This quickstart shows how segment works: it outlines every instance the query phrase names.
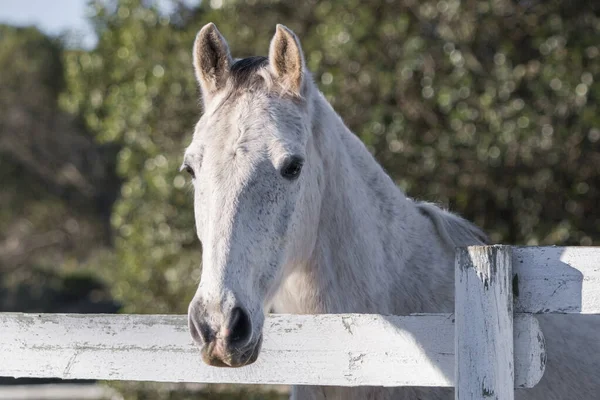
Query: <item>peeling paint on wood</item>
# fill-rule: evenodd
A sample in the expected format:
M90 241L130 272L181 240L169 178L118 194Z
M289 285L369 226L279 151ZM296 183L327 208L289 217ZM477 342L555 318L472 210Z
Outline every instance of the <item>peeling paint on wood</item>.
M66 379L89 379L180 382L342 385L421 386L454 386L454 323L452 314L400 316L365 315L273 315L266 319L263 350L256 364L238 369L226 369L207 366L202 363L199 350L194 346L187 329L187 318L182 315L76 315L0 313L0 353L2 357L0 376L27 377L56 377ZM515 344L523 350L523 354L516 353L516 387L530 387L541 378L540 356L545 350L537 344L537 336L542 334L534 317L527 315L518 315L515 320Z
M455 297L456 331L455 335L456 361L455 367L456 375L456 383L455 400L480 400L491 399L514 400L514 387L523 383L515 381L515 367L522 367L522 360L514 360L514 349L513 309L511 251L510 246L472 246L458 249L456 256ZM532 350L531 336L526 335L528 351Z
M600 313L600 247L522 247L512 246L513 254L512 259L513 273L518 276L518 298L515 302L515 312L542 313L576 313L595 314Z

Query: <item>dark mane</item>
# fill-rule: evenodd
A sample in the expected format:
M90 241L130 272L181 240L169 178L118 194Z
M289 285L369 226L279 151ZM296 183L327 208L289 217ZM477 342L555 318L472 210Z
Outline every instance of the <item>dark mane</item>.
M259 56L255 56L237 60L231 67L230 72L235 88L246 88L254 86L262 82L262 78L256 73L267 65L268 61L267 57Z

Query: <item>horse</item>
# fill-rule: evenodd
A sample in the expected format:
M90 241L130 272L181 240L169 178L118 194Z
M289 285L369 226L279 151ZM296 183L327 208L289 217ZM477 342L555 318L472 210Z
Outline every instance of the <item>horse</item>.
M200 346L203 363L220 367L242 367L253 363L260 355L265 317L270 311L295 314L354 313L396 314L453 312L455 247L490 243L483 230L454 213L427 202L411 199L396 185L356 135L351 132L314 83L297 36L285 26L278 24L266 57L232 58L227 41L212 22L200 29L193 44L193 67L201 94L203 113L196 125L192 141L185 150L181 170L191 174L196 231L202 246L202 267L200 283L187 311L191 337ZM597 399L600 395L600 359L595 330L583 321L573 330L573 324L540 315L540 322L546 335L549 353L546 375L534 389L517 390L516 399ZM351 399L452 399L453 388L427 388L337 387L293 386L291 398L295 400Z

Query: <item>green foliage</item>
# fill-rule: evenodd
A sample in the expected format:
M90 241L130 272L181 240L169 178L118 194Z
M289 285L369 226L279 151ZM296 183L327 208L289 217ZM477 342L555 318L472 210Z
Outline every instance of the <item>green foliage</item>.
M0 39L3 44L0 48L0 62L3 66L2 86L5 91L11 90L20 90L23 86L34 85L40 85L50 98L57 95L64 88L63 67L61 58L62 46L58 40L52 39L44 35L35 28L17 28L5 25L0 27ZM10 68L6 66L10 61ZM3 98L7 95L4 91Z
M0 228L0 280L9 278L15 284L33 284L32 271L37 266L69 269L87 259L94 247L104 242L104 230L93 200L98 191L104 196L107 192L100 179L95 179L95 189L91 188L86 171L81 166L97 172L104 169L89 156L98 155L99 150L71 116L59 109L58 97L65 89L63 49L60 41L48 38L34 28L0 27L0 129Z
M58 313L73 312L84 309L88 312L114 312L120 307L111 300L110 291L105 285L98 281L97 277L88 271L72 271L66 270L58 271L40 266L31 266L27 271L26 280L20 273L9 277L0 276L0 301L3 311L14 312L23 312L23 304L27 304L28 312Z
M122 147L118 156L117 171L124 182L111 218L115 234L115 253L96 262L101 273L110 281L116 296L124 302L126 312L184 313L198 281L200 253L194 233L190 191L182 175L178 173L184 142L190 139L195 118L198 114L198 96L191 69L190 45L195 32L176 29L169 24L169 16L160 16L156 9L144 7L140 1L123 1L111 12L112 5L100 1L94 4L100 39L97 49L91 52L73 52L66 55L68 87L61 103L72 112L82 115L90 129L96 133L98 140L118 143ZM112 267L100 266L108 261Z

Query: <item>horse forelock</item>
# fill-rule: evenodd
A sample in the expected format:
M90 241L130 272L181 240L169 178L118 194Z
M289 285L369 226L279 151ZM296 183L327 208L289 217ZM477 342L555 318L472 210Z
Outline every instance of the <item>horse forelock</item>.
M268 66L268 61L267 57L261 56L254 56L236 60L230 69L230 78L233 84L233 89L255 89L265 85L265 81L264 76L259 72Z

